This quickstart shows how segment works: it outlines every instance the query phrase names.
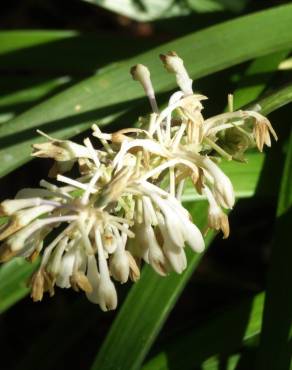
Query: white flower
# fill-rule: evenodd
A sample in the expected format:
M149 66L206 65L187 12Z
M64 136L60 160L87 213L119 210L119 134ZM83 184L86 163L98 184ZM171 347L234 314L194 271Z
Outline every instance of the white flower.
M130 271L130 264L128 254L125 248L126 243L127 239L127 235L123 232L120 236L117 229L114 229L117 236L117 246L113 254L111 255L109 267L111 273L114 278L122 283L123 283L127 282L129 277Z
M271 146L270 134L277 140L276 134L268 120L256 111L233 111L233 103L229 104L231 111L205 120L202 114L204 96L193 93L191 80L181 59L174 51L160 57L167 70L175 75L180 90L170 95L168 106L159 113L149 71L145 66L138 64L131 71L133 78L140 82L147 95L153 110L150 116L139 120L139 127L124 128L114 133L103 133L94 123L92 136L99 139L101 147L97 149L88 137L81 145L68 140L58 140L40 132L49 141L33 145L33 156L52 158L56 161L49 174L62 185L40 180L40 188L26 188L19 191L14 199L6 200L0 204L0 216L7 216L7 223L0 228L0 261L4 262L15 256L21 256L31 261L41 254L40 267L33 275L30 281L32 299L36 301L42 300L45 291L53 296L55 286L83 291L91 302L98 304L103 311L115 309L118 301L114 280L125 284L129 279L138 281L142 262L150 264L155 271L162 276L172 272L181 273L187 268L186 244L196 253L204 252L204 241L201 233L180 201L185 181L191 179L197 192L206 196L209 202L208 217L208 227L222 231L225 239L229 234L228 218L221 208L232 209L235 199L232 183L213 159L215 153L228 160L241 159L243 152L249 147L257 145L261 152L264 144ZM79 173L78 177L63 176L75 166ZM49 234L54 230L54 237L48 244Z
M202 157L201 162L202 160L202 166L207 172L211 177L212 184L215 196L220 205L231 210L235 202L234 190L232 184L230 180L223 172L212 160L207 157Z
M52 158L58 161L67 161L74 160L78 158L92 158L87 148L83 146L68 140L60 140L52 138L40 131L37 131L42 135L46 137L50 141L43 143L33 144L33 151L32 156L43 158Z
M260 151L264 150L263 149L264 144L265 144L270 147L271 143L270 132L276 141L278 140L278 139L277 135L268 119L260 114L260 113L253 111L245 111L248 115L254 119L254 126L253 133L257 146Z
M210 189L205 185L203 188L203 191L207 198L209 203L208 218L208 226L213 229L218 230L222 230L224 238L228 238L230 230L229 227L228 217L222 210L218 205Z

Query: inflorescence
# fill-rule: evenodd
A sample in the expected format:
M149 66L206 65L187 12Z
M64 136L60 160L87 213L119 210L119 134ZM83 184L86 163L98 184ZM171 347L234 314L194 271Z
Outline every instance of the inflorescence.
M204 195L209 202L208 215L208 228L222 231L225 239L229 234L229 224L225 209L231 209L234 204L234 191L230 180L216 164L215 156L242 161L244 152L255 145L261 152L265 144L271 146L270 133L277 141L277 136L268 120L258 112L247 110L233 111L231 97L229 112L206 119L202 116L202 102L206 97L193 92L191 80L180 57L172 51L160 57L167 70L175 75L179 90L171 95L167 107L160 111L157 105L149 71L144 65L138 64L131 69L132 78L141 83L150 102L153 112L148 116L140 119L140 127L123 129L111 134L101 132L97 125L92 125L92 138L85 138L83 146L68 140L58 140L39 132L47 138L46 142L33 145L33 157L54 158L54 164L48 175L56 178L58 185L41 179L40 188L26 188L18 192L15 199L3 201L0 206L0 215L9 216L9 222L0 229L0 259L3 263L18 255L32 261L41 254L41 261L38 269L30 279L31 295L34 301L40 301L47 290L52 297L55 286L83 291L91 302L99 304L103 311L117 308L117 295L113 279L122 283L139 280L141 260L151 265L158 274L164 276L173 271L180 273L186 268L187 262L184 248L186 244L197 253L204 251L204 240L202 234L181 202L185 181L189 178L198 193ZM73 167L78 169L79 177L73 178L68 175ZM95 147L93 143L97 138L101 145Z

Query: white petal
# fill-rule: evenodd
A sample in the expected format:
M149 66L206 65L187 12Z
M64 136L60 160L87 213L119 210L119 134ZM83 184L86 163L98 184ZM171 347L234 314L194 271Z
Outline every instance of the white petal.
M185 239L187 243L195 252L200 253L204 250L205 246L204 240L200 230L197 228L198 227L188 220L186 220L184 232Z
M108 278L106 278L102 277L100 280L98 292L99 300L99 304L101 308L103 311L114 310L117 306L117 295L115 287L112 281Z
M167 275L166 274L167 268L167 262L164 254L156 239L154 231L151 226L151 231L148 232L151 236L149 239L149 252L148 256L149 260L149 263L157 273L163 276Z
M235 198L232 184L230 180L216 164L212 160L205 156L202 161L205 168L210 173L214 180L214 191L216 199L218 200L221 206L231 209L235 202Z
M153 199L159 207L161 210L164 216L164 220L166 231L169 235L170 239L174 242L173 243L179 247L183 247L184 245L184 239L180 221L179 220L179 218L172 208L167 202L167 200L163 199L157 195L153 194ZM161 223L161 218L160 221Z
M75 258L75 254L76 252L75 250L71 250L67 252L66 252L62 259L60 268L59 273L56 280L56 285L62 288L70 288L71 284L70 283L70 276L72 275Z
M86 295L89 301L93 302L91 303L99 304L99 287L100 277L98 272L96 259L94 255L89 255L88 258L87 273L87 277L91 286L92 286L92 292L88 293L86 291Z
M169 248L163 248L166 256L170 264L174 271L180 274L181 273L184 271L187 265L187 261L184 249L179 249L181 250L177 253L176 253L172 250Z
M130 269L129 264L129 260L125 251L126 250L117 250L112 256L110 260L110 271L112 275L116 280L122 282L120 283L124 283L128 281Z

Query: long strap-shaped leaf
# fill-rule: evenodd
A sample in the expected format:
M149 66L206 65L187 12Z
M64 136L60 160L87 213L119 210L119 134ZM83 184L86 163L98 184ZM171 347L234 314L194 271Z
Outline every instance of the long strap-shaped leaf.
M118 38L116 35L90 34L81 34L76 31L64 31L60 30L56 31L40 30L22 30L20 31L0 31L0 71L35 71L42 72L43 75L49 72L50 75L60 73L69 75L88 74L105 65L110 62L119 61L127 58L138 53L144 52L158 44L157 40L141 39L125 36L120 34ZM120 48L121 43L128 46L125 48ZM113 50L115 50L115 54L113 56ZM51 57L56 54L56 58Z
M144 269L140 280L131 290L118 315L112 326L108 335L103 344L93 365L92 370L96 370L101 369L105 370L110 369L131 370L138 369L141 365L143 360L165 320L199 261L202 256L192 253L188 253L188 266L185 272L181 276L173 274L168 277L163 279L158 276L148 267ZM268 108L280 106L284 103L284 94L276 93L274 100L272 96L262 101L261 104L263 112ZM200 227L204 226L206 209L206 204L195 203L192 207L196 207L196 224ZM291 99L292 86L286 88L286 101L290 103ZM212 238L210 236L206 241L206 247L210 244Z
M290 4L236 19L181 38L140 55L126 62L111 66L99 74L76 85L6 123L0 127L0 176L3 176L29 160L30 145L38 139L34 134L36 127L61 138L69 137L77 134L89 127L93 121L100 119L101 124L109 122L122 113L136 106L142 96L142 89L130 80L128 73L130 66L138 62L146 64L150 67L156 89L160 92L174 87L174 79L165 73L155 55L168 50L176 50L184 59L188 69L194 78L198 78L250 59L277 51L289 49L292 44L292 34L290 30L292 22L292 4Z
M30 263L21 258L17 258L2 266L0 270L0 313L2 313L22 298L28 293L29 289L27 286L27 280L28 278L36 268L36 263Z
M258 361L256 369L263 370L272 370L277 369L286 370L290 369L291 357L291 338L292 316L292 294L291 290L292 274L292 257L291 238L292 216L292 129L291 129L284 171L282 178L280 196L278 202L276 230L272 251L265 304L261 340Z
M211 356L222 353L231 353L253 337L259 334L261 326L263 308L264 294L262 293L254 297L244 300L230 308L226 309L210 320L199 327L194 329L190 328L186 331L179 333L179 338L174 339L161 348L161 352L150 360L143 366L142 370L163 370L172 369L170 370L192 369L196 366L198 366Z

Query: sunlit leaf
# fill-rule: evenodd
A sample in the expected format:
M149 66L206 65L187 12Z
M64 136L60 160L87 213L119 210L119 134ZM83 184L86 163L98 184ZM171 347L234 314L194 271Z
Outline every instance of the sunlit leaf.
M213 367L219 370L220 368L214 367L220 362L220 358L219 354L228 354L238 349L253 337L258 335L261 328L264 298L264 294L262 293L254 297L248 299L244 299L231 307L226 308L215 316L196 328L190 328L179 333L165 344L160 346L161 352L148 361L142 368L144 370L181 370L179 369L189 370L204 363L203 369L208 369ZM218 357L213 355L218 353Z

